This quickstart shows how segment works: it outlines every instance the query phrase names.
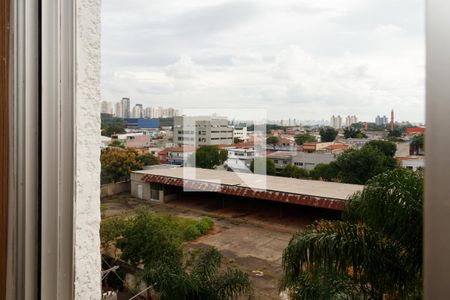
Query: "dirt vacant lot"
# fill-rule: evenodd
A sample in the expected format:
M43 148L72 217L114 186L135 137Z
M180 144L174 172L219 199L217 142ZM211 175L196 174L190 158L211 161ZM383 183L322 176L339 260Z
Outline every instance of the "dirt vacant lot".
M147 203L126 194L102 199L102 217L107 217L120 214L132 214L135 208L141 205L145 205L152 211L186 217L195 218L207 216L214 220L215 224L214 229L208 234L192 242L185 244L188 249L202 247L213 246L220 250L224 257L225 264L238 268L249 274L255 289L255 299L281 299L278 290L278 282L282 272L282 254L293 234L320 218L334 218L338 217L336 213L311 208L287 206L255 200L250 203L238 199L226 198L217 199L208 194L192 195L183 199L164 204L158 203Z

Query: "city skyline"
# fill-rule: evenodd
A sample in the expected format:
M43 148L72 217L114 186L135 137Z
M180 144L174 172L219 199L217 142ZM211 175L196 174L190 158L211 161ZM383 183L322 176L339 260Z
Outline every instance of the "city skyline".
M386 117L387 120L386 114L381 113L373 116L367 119L361 119L352 113L344 113L342 114L335 114L331 116L332 119L334 116L342 118L340 122L342 126L333 126L333 121L329 119L331 117L320 119L301 119L294 116L278 119L268 118L266 122L277 124L283 121L283 125L293 126L302 124L303 125L308 125L315 124L319 125L328 124L332 127L339 127L348 126L354 123L362 122L373 123L380 125L386 125L387 121L379 124L379 118ZM130 100L130 118L138 118L133 112L136 106L140 106L142 110L141 118L152 118L167 117L183 115L183 110L176 107L152 106L144 106L140 103L133 103L132 99L128 98L122 98ZM116 116L121 116L122 112L118 107L121 108L121 101L115 102L103 100L101 103L101 112L115 115ZM245 121L247 116L243 118L238 118L229 111L222 115L230 120ZM397 121L396 119L395 123L402 123L409 122L412 124L426 124L423 122L419 122L408 120L403 120ZM191 114L190 108L185 109ZM218 109L216 115L221 115Z

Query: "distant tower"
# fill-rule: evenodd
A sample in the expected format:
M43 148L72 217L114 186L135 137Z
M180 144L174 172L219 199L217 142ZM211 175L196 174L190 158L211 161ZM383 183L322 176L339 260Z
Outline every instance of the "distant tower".
M390 126L390 130L393 131L394 129L394 111L392 108L391 113Z
M364 130L367 131L368 131L368 123L366 122L364 122Z
M121 117L125 119L130 118L130 100L131 99L123 97L121 101L122 109L122 115Z

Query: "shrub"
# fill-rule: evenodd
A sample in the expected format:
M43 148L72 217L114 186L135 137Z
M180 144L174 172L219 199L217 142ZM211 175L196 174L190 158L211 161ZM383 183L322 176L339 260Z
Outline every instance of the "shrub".
M214 223L211 219L205 217L198 221L197 226L197 227L202 235L206 233L213 227Z
M190 225L186 227L183 232L183 239L186 241L191 241L196 239L200 236L202 235L202 234L199 229L196 225Z

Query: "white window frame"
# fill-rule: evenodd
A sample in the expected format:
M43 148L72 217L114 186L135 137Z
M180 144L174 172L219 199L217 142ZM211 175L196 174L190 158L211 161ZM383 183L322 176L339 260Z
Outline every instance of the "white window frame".
M100 0L11 0L12 26L11 35L12 79L11 104L13 133L10 151L11 163L8 217L7 282L6 299L46 299L97 299L101 294L100 258L97 220L100 221L99 184L93 188L83 184L90 180L80 176L80 170L89 162L90 166L99 166L100 143L80 137L80 129L87 124L100 134L100 112L96 97L89 97L99 92L99 48L94 48L99 41ZM93 116L81 117L77 113L88 106ZM92 242L83 244L76 238L88 236ZM83 225L83 217L90 217L93 210L94 216L87 221L89 225ZM99 170L90 172L96 182ZM98 248L98 252L85 254L86 251ZM91 142L93 146L76 143L81 140L87 144ZM86 22L86 26L79 26L78 22ZM76 128L80 120L84 121Z
M450 294L450 286L449 282L450 272L450 160L449 150L450 146L449 132L450 128L450 87L449 83L450 73L450 0L426 0L426 43L427 47L426 62L426 123L425 146L426 151L424 221L424 299L447 299Z
M79 1L49 0L33 1L18 0L12 1L13 29L12 47L13 59L13 86L12 91L13 133L11 150L12 166L10 180L9 223L8 242L7 299L74 299L74 208L75 204L74 191L76 161L74 154L76 150L75 134L76 126L75 109L76 89L74 85L75 76L76 22L77 5ZM450 0L427 0L427 78L426 111L427 131L426 138L427 160L425 186L424 245L424 272L425 299L444 299L450 292L448 281L450 274L450 240L449 236L450 222L450 187L448 183L450 164L448 131L450 127L450 86L448 82L450 75ZM39 51L40 46L38 38L42 32L42 58ZM42 219L36 214L40 206L42 210ZM37 26L42 19L42 27ZM45 159L40 160L41 153ZM41 74L39 60L42 67Z

